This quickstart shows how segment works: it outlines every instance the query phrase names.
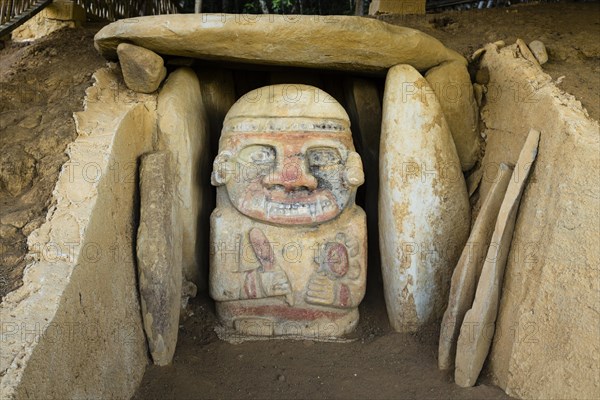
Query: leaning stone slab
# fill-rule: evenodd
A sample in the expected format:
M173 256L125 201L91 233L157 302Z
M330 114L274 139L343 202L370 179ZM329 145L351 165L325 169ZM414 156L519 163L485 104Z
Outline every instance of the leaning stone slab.
M170 74L158 96L158 149L170 152L173 157L176 206L179 210L179 227L183 230L182 247L182 263L183 275L186 280L196 283L200 289L206 288L206 280L202 281L201 277L207 275L208 256L203 264L198 257L202 244L208 241L208 237L199 237L198 222L204 212L207 219L209 211L204 206L209 197L201 182L209 182L208 127L199 81L194 71L189 68L181 68Z
M493 338L504 271L512 238L519 202L533 162L536 158L540 133L531 129L519 156L498 215L488 252L481 273L472 307L465 315L461 328L457 346L455 377L455 382L461 387L469 387L475 384L488 353Z
M388 314L392 326L396 331L413 332L440 317L446 306L451 274L468 237L470 225L470 209L466 186L454 144L440 105L426 80L410 65L399 65L390 69L386 81L383 105L382 133L380 151L379 234L385 297Z
M435 38L416 30L392 25L373 19L351 16L266 15L204 14L178 14L143 17L119 20L106 26L95 35L95 45L101 54L110 59L115 59L117 46L125 41L148 49L162 55L183 56L211 60L266 65L278 65L340 70L384 73L395 64L409 64L419 70L424 71L445 61L456 60L466 65L466 60L456 52L447 48Z
M144 327L153 361L158 365L168 365L172 360L177 341L180 309L182 280L181 269L181 231L178 226L177 213L173 197L173 176L170 163L170 155L166 152L155 152L144 155L141 160L140 174L140 221L136 245L137 251L139 286Z
M505 164L501 164L498 175L480 210L466 245L452 276L448 307L445 312L442 320L440 333L438 367L443 370L453 368L456 352L456 343L465 314L472 305L476 286L490 242L493 230L513 169Z
M452 61L444 63L428 71L425 77L429 84L433 89L440 103L445 118L448 123L461 164L462 170L467 171L473 167L478 158L480 150L478 126L479 122L479 112L469 74L465 65L459 62Z
M163 59L158 55L152 51L144 48L126 43L122 43L117 47L117 51L125 83L129 89L142 93L151 93L157 90L160 84L166 76L166 70Z

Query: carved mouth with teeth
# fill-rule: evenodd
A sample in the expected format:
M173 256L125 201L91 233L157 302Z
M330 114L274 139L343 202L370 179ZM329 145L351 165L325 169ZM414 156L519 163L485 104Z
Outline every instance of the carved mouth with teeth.
M320 223L334 218L340 213L342 209L331 192L327 191L320 191L300 196L293 194L286 195L282 194L265 193L261 195L248 196L237 207L241 212L251 217L276 223L289 224L307 224Z

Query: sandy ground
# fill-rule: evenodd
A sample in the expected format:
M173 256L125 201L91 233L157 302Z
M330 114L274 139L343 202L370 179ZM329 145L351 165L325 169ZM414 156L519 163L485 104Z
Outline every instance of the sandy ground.
M494 399L507 397L499 389L486 385L487 377L482 377L479 387L462 389L453 384L451 374L437 371L436 358L438 333L436 326L415 336L392 333L387 321L380 280L371 272L367 296L361 307L361 320L353 342L346 344L318 343L310 341L266 341L232 345L218 340L213 330L216 323L212 302L202 295L191 303L190 314L182 324L178 346L173 365L161 368L149 366L136 399L169 398L427 398ZM61 165L66 159L65 148L76 136L71 113L81 109L85 88L92 83L91 74L105 62L94 51L92 39L99 26L62 31L31 45L7 44L0 57L0 297L20 286L25 262L26 236L41 223L51 203L51 193ZM512 44L518 36L528 42L537 39L547 44L551 60L543 67L555 80L564 75L560 87L578 97L594 119L600 118L600 6L596 3L564 4L560 3L463 12L448 12L423 16L382 16L382 20L420 29L442 40L445 44L467 56L487 42L501 40ZM369 266L374 272L379 266Z

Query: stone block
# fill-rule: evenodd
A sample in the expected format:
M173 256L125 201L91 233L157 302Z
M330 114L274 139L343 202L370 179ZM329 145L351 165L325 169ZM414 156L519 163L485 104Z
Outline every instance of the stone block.
M532 53L539 63L541 65L545 64L548 60L548 56L545 44L539 40L535 40L531 42L530 41L529 46L528 46Z
M429 35L413 29L392 25L370 18L351 16L270 15L194 14L177 14L141 17L130 20L119 20L103 28L95 35L95 46L103 56L114 60L117 46L122 42L130 42L164 55L181 56L224 62L279 66L285 66L367 72L383 74L392 66L403 63L411 65L420 71L424 71L445 61L456 60L466 65L466 60L460 55Z
M75 21L79 23L85 22L86 18L86 13L84 8L78 4L77 5L74 1L56 0L45 8L42 12L45 18L64 21Z
M425 74L425 78L433 89L442 108L443 113L450 129L460 162L463 171L468 171L474 166L479 157L480 150L479 119L479 108L475 100L473 88L467 68L463 64L456 62L447 62L431 69Z
M22 25L11 32L11 39L17 42L23 42L35 40L46 36L54 32L64 28L73 28L81 25L86 19L85 9L71 1L55 1L49 5Z
M450 131L437 98L425 79L410 65L399 65L389 69L384 94L379 169L380 176L379 205L379 239L385 299L391 325L396 331L414 332L440 318L446 306L452 271L468 238L470 226L470 209L466 186Z
M174 175L172 170L170 154L166 152L155 152L144 155L141 160L140 173L140 218L136 246L137 251L140 298L145 331L153 361L158 365L166 365L171 362L177 342L182 291L181 250L182 232L178 225L177 208L174 203L173 182Z
M158 55L152 51L144 48L126 43L121 43L117 49L124 80L128 88L134 91L142 93L151 93L157 90L166 75L166 70L163 59Z
M512 45L500 49L488 44L480 64L490 70L490 86L497 88L493 101L488 101L482 111L486 128L487 144L483 164L486 168L479 191L482 197L489 191L497 173L497 166L503 161L515 163L531 126L541 132L539 152L520 206L503 282L502 294L492 347L484 371L493 381L510 395L517 398L595 398L598 388L600 344L596 327L600 324L599 299L600 269L593 267L600 264L597 179L600 172L598 122L589 117L579 101L559 88L551 77L523 58L515 58L516 46ZM515 101L515 87L519 88L519 101Z
M158 142L155 148L172 153L173 161L176 206L178 209L179 221L177 225L182 231L182 263L183 277L197 285L200 290L207 287L205 278L208 274L208 258L206 254L200 255L203 244L208 242L208 238L201 235L203 228L198 226L199 221L208 221L210 210L206 205L210 199L206 185L209 180L209 129L199 81L195 72L189 68L180 68L169 75L158 96Z

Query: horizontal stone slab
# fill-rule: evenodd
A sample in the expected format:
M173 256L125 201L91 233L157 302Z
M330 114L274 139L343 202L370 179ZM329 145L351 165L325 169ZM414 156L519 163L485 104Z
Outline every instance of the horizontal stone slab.
M425 71L446 61L457 60L466 65L466 60L458 53L445 47L439 40L417 30L393 25L373 19L351 16L265 15L222 14L179 14L141 17L120 20L106 26L95 35L95 46L106 59L116 59L116 49L119 43L126 42L144 47L162 55L181 56L210 60L274 66L290 66L362 72L383 73L396 64L408 64L420 71Z

